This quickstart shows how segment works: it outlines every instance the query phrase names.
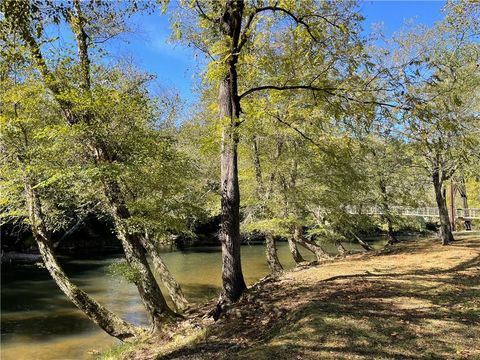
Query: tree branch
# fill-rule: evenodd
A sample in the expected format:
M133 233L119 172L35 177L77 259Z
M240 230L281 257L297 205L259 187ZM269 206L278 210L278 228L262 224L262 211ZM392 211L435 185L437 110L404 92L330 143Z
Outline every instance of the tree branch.
M254 92L266 90L275 90L279 91L288 90L295 90L299 89L304 90L321 91L325 92L339 90L335 88L323 88L317 87L310 85L288 85L284 86L268 85L264 85L266 86L261 86L253 88L251 88L239 95L240 100L244 97Z
M300 136L308 141L314 145L322 151L322 152L327 153L328 151L327 149L316 142L310 137L300 130L294 126L292 124L285 121L278 115L272 114L268 114L274 119L290 128L299 134Z
M200 15L204 18L211 22L215 22L212 18L207 15L202 8L198 0L195 0L195 3Z

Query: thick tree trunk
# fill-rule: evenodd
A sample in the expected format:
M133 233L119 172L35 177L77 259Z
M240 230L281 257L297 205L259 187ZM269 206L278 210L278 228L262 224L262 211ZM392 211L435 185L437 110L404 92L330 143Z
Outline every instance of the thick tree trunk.
M72 283L63 271L55 257L48 240L36 231L35 238L41 255L45 265L50 274L64 294L90 319L110 335L123 341L132 339L139 336L143 333L142 329L137 328L118 317L118 316L101 305Z
M167 289L174 305L177 310L183 310L187 308L189 304L180 286L171 273L164 262L160 255L160 252L158 248L152 241L148 236L142 238L144 247L146 248L152 259L155 269L159 275L163 283Z
M385 181L383 177L380 178L379 185L382 197L382 206L384 215L383 216L384 221L386 221L387 225L387 232L388 240L387 244L392 245L398 242L398 240L395 236L393 229L393 224L391 216L389 209L389 200L387 191L387 187Z
M72 283L61 267L56 258L47 232L43 225L43 216L37 199L34 191L30 185L26 183L25 190L26 188L27 201L32 230L45 266L56 283L62 291L90 320L94 322L110 335L124 341L133 339L143 334L143 330L128 323L106 308L101 305L82 290Z
M443 186L440 175L438 171L434 171L432 175L433 184L435 193L435 197L437 205L439 210L440 222L440 234L441 240L443 245L447 245L454 240L451 228L450 223L446 201L446 197L443 191Z
M301 263L305 261L301 254L300 253L297 246L298 239L302 238L303 230L301 226L295 225L294 228L293 234L293 238L289 237L288 240L289 249L292 256L296 264L297 264Z
M271 272L275 273L279 272L283 270L283 268L278 258L276 244L274 237L270 234L266 234L265 243L266 241L266 254L267 262Z
M130 234L124 223L130 218L130 213L123 200L120 188L115 180L105 181L105 192L111 207L116 231L118 237L121 241L128 264L139 273L135 282L141 298L152 322L152 332L161 329L165 323L170 321L177 316L168 306L159 286L154 277L147 260L144 248L139 235Z
M222 245L222 272L223 288L222 295L230 301L235 302L241 295L246 288L241 265L240 244L240 215L239 211L240 199L237 162L237 119L233 113L232 104L232 98L230 80L226 79L220 84L219 101L221 118L229 122L224 128L222 136L221 163L221 221L220 238Z
M230 48L231 55L228 61L228 72L219 84L219 94L218 98L219 110L219 117L224 125L222 134L221 149L221 219L220 238L222 245L222 291L214 318L218 318L223 302L236 302L246 288L241 265L240 242L240 195L238 179L237 149L238 139L237 128L239 124L240 106L240 100L238 94L238 77L236 66L238 59L238 48L244 5L243 1L230 0L225 2L225 9L219 21L220 30L224 36L226 45Z

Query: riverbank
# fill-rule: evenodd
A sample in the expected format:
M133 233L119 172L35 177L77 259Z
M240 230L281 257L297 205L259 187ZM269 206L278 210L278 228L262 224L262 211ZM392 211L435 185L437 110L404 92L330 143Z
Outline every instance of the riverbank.
M458 234L456 242L449 246L441 246L436 239L426 239L406 242L394 247L349 257L311 267L299 268L286 272L275 278L267 278L253 286L239 303L216 323L205 317L213 302L191 311L187 319L161 338L151 338L139 343L124 345L103 354L102 359L343 359L434 359L455 358L480 359L480 233L472 234Z

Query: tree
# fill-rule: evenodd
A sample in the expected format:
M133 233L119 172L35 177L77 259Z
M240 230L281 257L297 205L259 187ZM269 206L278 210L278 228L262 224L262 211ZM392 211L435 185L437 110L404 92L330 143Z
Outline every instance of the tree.
M329 62L331 68L342 62L347 69L355 60L354 50L349 52L350 59L345 53L357 46L355 27L359 18L353 10L352 3L319 3L311 1L305 1L300 4L288 2L281 5L267 1L260 1L253 3L236 0L231 0L221 4L216 1L194 1L190 6L197 14L199 27L184 22L186 17L182 14L182 22L177 22L176 30L179 35L207 54L211 60L206 77L218 87L218 117L223 127L221 149L221 213L222 219L220 235L222 247L223 268L222 272L223 286L216 317L224 302L237 301L246 287L242 272L240 256L240 195L238 179L238 146L241 109L241 103L250 95L257 92L307 90L334 97L340 96L338 84L329 84L327 73L319 73L317 65ZM277 32L290 34L308 55L303 65L309 66L309 71L298 74L293 70L294 64L293 58L278 56L277 60L274 51L269 52L262 49L265 44L261 35L273 34L272 28ZM274 61L283 61L292 69L291 73L276 73L268 79L262 78L255 79L246 75L249 71L255 74L266 69L273 69ZM265 80L269 81L265 83L256 83ZM279 49L281 53L288 49Z
M479 53L479 46L475 39L478 35L478 4L462 3L457 4L449 3L446 9L448 11L445 19L433 28L407 35L400 39L399 56L415 57L402 68L399 77L403 79L406 99L411 105L411 110L403 113L404 136L407 136L422 155L421 165L425 168L431 179L440 216L440 235L442 244L446 245L453 241L453 236L446 203L446 182L461 168L473 161L477 161L474 149L479 145L478 122L478 88L480 81L478 69Z
M137 274L134 281L153 324L153 330L161 329L162 324L176 316L169 308L154 278L146 258L144 245L153 252L155 247L141 241L145 229L136 227L134 203L129 202L129 189L122 177L142 168L142 161L148 161L143 148L151 150L153 146L145 146L145 141L154 146L169 142L159 140L164 136L153 131L157 125L143 85L150 78L116 70L110 72L98 64L93 65L89 54L99 37L108 37L123 26L116 4L107 2L83 3L74 0L72 4L4 1L2 5L5 15L2 26L5 32L14 31L30 53L32 62L40 74L45 86L56 101L72 131L78 134L76 138L83 146L83 166L88 166L95 181L102 190L104 209L113 220L118 237L122 243L128 264ZM51 68L39 45L42 41L43 29L50 22L57 23L66 22L74 35L78 61L68 56L61 57L57 67ZM167 288L171 284L175 294L179 295L178 286L167 280ZM124 79L129 79L126 83L118 83ZM139 139L144 142L135 144Z
M45 266L54 280L67 297L92 321L110 335L124 341L129 341L143 334L143 330L125 321L92 298L72 282L63 270L54 253L51 232L64 228L67 223L66 218L71 215L72 208L81 213L83 208L90 207L91 203L81 201L80 196L72 190L84 179L71 165L77 146L72 149L68 133L63 123L59 122L60 110L46 94L42 85L19 64L12 64L12 58L2 58L13 66L2 79L2 93L1 97L2 109L0 115L0 147L2 151L0 185L1 194L0 205L2 211L0 222L17 219L30 225Z

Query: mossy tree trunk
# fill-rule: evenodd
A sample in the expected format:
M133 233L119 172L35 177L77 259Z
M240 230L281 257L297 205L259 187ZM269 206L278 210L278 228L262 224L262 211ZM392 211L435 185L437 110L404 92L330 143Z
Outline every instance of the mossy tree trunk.
M160 330L164 325L174 319L177 315L170 309L152 272L148 263L140 235L130 233L124 223L132 217L123 199L122 194L117 182L112 180L104 183L106 195L110 205L113 216L116 233L122 244L127 262L133 268L137 271L138 276L135 282L143 303L151 319L152 325L152 331Z
M92 321L110 335L124 341L128 341L137 338L144 333L144 330L136 327L125 321L90 297L88 294L79 288L70 280L61 267L55 256L51 240L44 225L43 216L40 203L31 184L26 179L25 188L29 217L33 234L44 262L46 268L56 283L65 295Z
M184 294L179 284L174 277L168 268L160 255L160 252L157 245L153 242L155 241L146 234L142 239L143 244L152 258L152 261L156 271L160 277L161 281L166 287L174 305L177 310L182 310L186 309L190 305Z

